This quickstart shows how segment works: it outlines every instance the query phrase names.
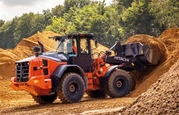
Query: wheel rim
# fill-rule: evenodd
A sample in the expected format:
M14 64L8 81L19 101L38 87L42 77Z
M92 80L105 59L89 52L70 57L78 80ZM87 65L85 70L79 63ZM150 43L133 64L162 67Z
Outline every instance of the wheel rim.
M78 92L79 88L77 83L75 82L71 82L73 83L70 83L69 88L69 92L72 94L76 94L74 93Z
M118 80L116 83L117 88L121 88L122 87L122 83L121 80Z
M123 90L126 84L124 80L121 78L117 78L115 81L115 86L117 90Z

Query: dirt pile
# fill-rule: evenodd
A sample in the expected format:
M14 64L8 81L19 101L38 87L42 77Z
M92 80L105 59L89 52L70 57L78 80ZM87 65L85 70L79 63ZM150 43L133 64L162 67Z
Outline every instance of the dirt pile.
M28 38L26 38L22 39L20 43L13 49L13 53L17 55L19 55L17 56L21 59L27 57L31 55L33 55L33 51L32 49L33 47L38 45L38 41L37 43L38 40L44 44L44 47L45 51L54 50L55 50L55 41L52 39L47 38L50 36L54 36L59 34L56 34L50 31L46 31L44 32L35 34ZM18 58L17 60L19 60Z
M12 69L13 69L15 65L14 66L14 62L18 56L13 53L12 50L0 50L0 58L1 56L0 61L0 80L4 78L4 75L13 75L12 72L13 74Z
M13 49L8 49L6 50L0 49L0 58L1 56L0 63L0 79L7 78L9 79L10 78L14 75L14 72L12 71L15 66L14 62L23 58L27 57L31 55L33 55L32 47L33 49L33 47L38 45L37 41L40 40L45 46L45 50L54 50L54 46L55 42L54 40L48 38L49 36L53 36L58 35L50 31L46 31L48 32L37 33L34 35L28 38L23 38L17 46Z
M155 84L153 84L149 90L141 95L128 107L127 107L123 113L125 115L144 114L157 114L155 115L162 114L174 114L179 113L179 93L178 95L179 89L179 84L178 86L179 80L179 61L177 61L171 68L169 71L162 76L161 77Z
M171 28L173 29L169 29L163 32L156 40L160 41L158 42L163 42L167 50L167 54L163 55L162 55L161 59L165 59L167 56L167 59L163 62L158 65L156 66L158 67L153 67L143 74L139 73L145 78L143 80L138 83L138 87L131 93L131 96L137 97L138 96L142 93L148 90L150 86L158 80L160 76L167 72L172 65L176 63L176 62L179 58L179 51L178 46L179 48L179 28ZM164 47L162 49L163 52L165 52ZM137 37L136 39L138 39ZM129 40L130 42L130 39Z
M158 38L159 40L163 42L166 46L169 52L169 58L167 58L171 60L169 61L167 61L173 64L177 61L175 60L178 59L179 55L177 55L179 52L179 48L178 50L179 44L179 28L173 28L168 30L167 30L162 33Z
M145 87L145 84L149 84L155 80L150 78L160 78L157 82L152 85L148 90L137 98L130 106L126 108L123 114L174 114L179 113L179 93L178 95L179 89L179 84L178 86L179 80L179 60L178 62L179 57L178 52L179 54L179 48L178 50L179 44L179 30L178 28L175 28L164 31L157 39L161 41L165 44L168 51L168 56L166 60L154 70L151 74L145 81L140 84L132 94L133 96L139 94L143 91L143 87ZM160 75L163 74L162 76Z
M132 79L136 81L136 89L129 95L135 97L146 91L151 85L157 81L162 74L166 72L166 68L162 67L164 62L167 58L168 56L168 52L166 47L164 43L152 36L142 34L138 34L131 37L126 41L126 43L141 42L142 44L149 45L151 49L153 49L156 54L156 52L158 53L162 56L160 56L159 64L156 66L149 66L147 70L145 71L134 71L131 73ZM162 70L159 69L163 68L162 69ZM161 71L158 71L159 70ZM157 71L159 72L156 72Z
M139 34L135 35L127 39L126 43L141 42L143 44L148 45L157 52L161 54L160 59L160 63L161 63L167 59L167 50L165 44L159 40L152 36L143 34Z

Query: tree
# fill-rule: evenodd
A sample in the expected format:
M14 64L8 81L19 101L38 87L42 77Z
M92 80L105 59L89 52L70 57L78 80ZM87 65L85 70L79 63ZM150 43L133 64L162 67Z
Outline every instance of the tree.
M56 33L59 33L63 35L64 34L63 29L63 28L67 28L66 34L67 33L71 33L76 32L76 29L74 24L70 22L68 22L63 18L59 18L53 17L52 20L52 24L46 27L46 30L48 30L52 31Z
M0 20L0 27L6 22L4 20Z
M166 26L167 28L178 27L179 27L179 14L178 16L179 12L179 1L177 0L152 0L152 1L149 6L150 12L151 13L152 13L155 18L155 21L161 25L162 26Z
M70 8L74 7L81 8L89 4L90 2L90 0L65 0L64 5L64 11L67 13L70 9Z
M0 27L0 39L1 43L0 41L0 47L5 49L10 48L11 48L15 47L16 43L14 33L15 29L17 24L18 18L15 17L12 21L9 21L4 24Z
M120 6L122 6L126 8L131 7L131 5L134 0L116 0L117 4Z
M147 34L156 36L160 34L167 27L178 27L178 20L179 16L177 15L179 11L179 2L176 0L155 0L157 1L151 0L113 0L113 4L106 7L105 0L101 1L91 0L65 0L64 5L59 5L52 9L52 13L49 9L43 10L43 14L39 14L29 13L24 14L20 17L14 17L13 21L5 22L2 20L0 20L0 47L6 48L15 46L22 38L28 37L34 34L38 31L46 30L50 30L60 34L64 34L63 30L64 26L67 30L66 33L86 33L88 32L95 33L95 35L98 39L100 43L104 45L109 46L113 45L116 40L120 40L122 42L126 40L130 36L136 34ZM162 5L166 6L164 10ZM11 43L8 41L12 41ZM159 4L160 1L162 2Z
M131 7L131 5L134 0L113 0L113 5L114 5L118 6L116 7L118 11L119 15L120 14L124 11L129 7Z
M34 16L34 12L33 14L32 12L28 14L26 13L24 14L20 17L15 29L15 34L14 32L15 36L15 37L18 43L22 38L30 37L29 36L31 35L32 31L32 21Z
M44 16L44 22L42 24L44 23L46 27L47 26L50 25L52 22L51 17L53 17L53 16L49 9L45 10L43 10L43 16L44 14L43 18Z
M66 21L74 24L77 31L80 32L88 32L91 26L92 21L95 19L99 16L98 12L97 5L91 5L93 4L86 6L85 6L81 9L76 7L72 7L67 14L66 12L63 17L65 17L63 18L67 20Z
M56 8L52 8L52 15L56 17L60 17L63 16L64 12L65 14L64 10L64 6L62 5L58 5L56 6L54 7Z
M103 1L98 3L98 10L99 14L103 15L105 12L105 7L106 3L105 5L105 0L103 0Z
M30 36L38 32L39 31L41 31L45 29L47 25L50 25L52 23L51 18L52 15L51 14L50 10L43 10L43 14L35 14L31 12L27 14L27 13L24 14L20 17L16 26L14 34L17 42L18 42L23 38L29 37Z
M45 15L41 14L34 14L34 15L31 21L31 28L30 35L32 35L38 32L39 31L41 31L45 29L48 24L49 24L48 19L45 18ZM51 23L51 18L50 21Z
M127 38L135 34L147 34L156 36L156 35L160 34L161 30L160 31L159 24L155 22L154 23L154 18L149 12L148 5L150 2L150 0L146 1L147 0L136 0L132 3L131 7L127 8L121 15L120 24L120 26L121 24L125 32L125 36L123 37Z
M120 32L118 20L118 13L116 9L115 8L117 7L105 7L104 1L102 2L94 3L94 2L90 4L83 7L84 8L79 8L75 6L70 8L70 10L66 13L64 13L63 17L58 18L56 17L52 18L53 21L51 25L46 28L46 30L51 30L55 32L63 34L62 28L64 27L68 28L67 29L66 33L77 33L75 32L82 33L86 33L91 32L89 33L94 33L96 37L97 37L99 42L105 45L111 45L114 43L108 41L114 41L119 40Z

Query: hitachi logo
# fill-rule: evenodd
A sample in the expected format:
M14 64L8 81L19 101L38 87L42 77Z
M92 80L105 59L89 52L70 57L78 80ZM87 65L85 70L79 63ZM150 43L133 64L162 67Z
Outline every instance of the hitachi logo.
M115 56L114 59L124 61L129 62L129 59L121 57Z

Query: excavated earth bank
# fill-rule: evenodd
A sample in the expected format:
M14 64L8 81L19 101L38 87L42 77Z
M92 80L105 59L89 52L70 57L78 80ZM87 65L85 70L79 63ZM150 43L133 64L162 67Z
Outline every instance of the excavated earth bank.
M142 44L149 45L152 50L153 48L153 50L161 55L159 60L159 64L157 65L155 65L149 66L147 70L143 71L135 71L131 72L131 75L134 80L136 80L136 87L130 95L130 96L134 97L138 96L142 93L146 91L151 85L151 84L155 83L162 74L166 72L166 69L169 67L163 66L164 62L167 58L168 54L168 52L164 43L152 36L142 34L138 34L131 37L126 41L126 43L141 42ZM155 56L154 57L155 59ZM159 70L161 71L158 71ZM159 72L156 72L157 71Z
M173 28L163 32L157 39L164 43L168 51L168 54L167 59L152 72L152 75L159 79L153 84L150 87L146 92L141 94L132 104L124 109L123 110L122 114L126 115L143 114L179 114L179 64L179 60L178 62L179 56L179 48L178 50L179 44L179 29L177 28ZM137 87L136 90L142 89L142 87L145 87L145 83L147 83L152 80L150 78L153 76L149 76L146 80ZM136 92L134 90L133 96Z

